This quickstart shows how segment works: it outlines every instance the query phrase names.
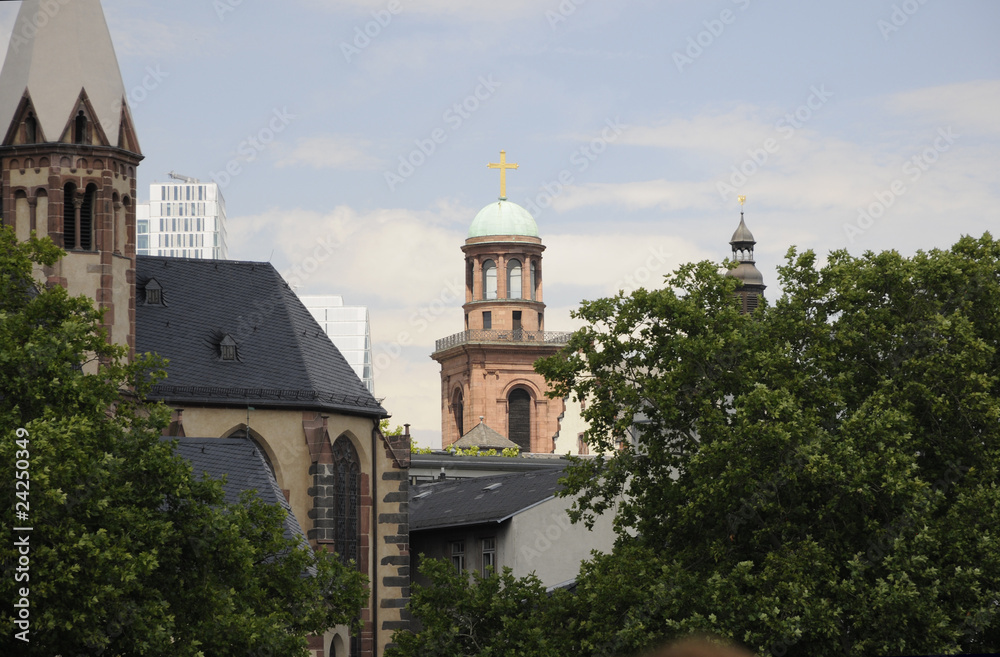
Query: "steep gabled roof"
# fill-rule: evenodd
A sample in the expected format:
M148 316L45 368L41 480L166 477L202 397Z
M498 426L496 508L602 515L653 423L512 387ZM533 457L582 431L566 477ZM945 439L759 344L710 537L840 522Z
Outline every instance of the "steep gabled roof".
M139 256L137 260L136 327L136 353L153 352L169 360L166 380L153 388L151 397L173 404L201 404L313 409L378 418L388 416L292 290L269 263ZM145 284L154 278L161 290L159 304L146 303ZM235 341L235 360L224 360L232 351L221 348Z
M481 420L479 424L454 443L454 446L459 449L468 449L474 447L487 450L492 449L496 450L513 449L519 449L519 446L488 426Z
M70 121L83 90L112 147L118 145L123 111L128 113L126 94L117 59L101 5L100 0L76 0L56 2L40 0L24 0L15 23L0 78L0 132L5 132L12 121L26 91L30 94L36 117L48 141L58 141ZM47 20L35 20L39 15Z
M285 536L305 541L305 536L284 495L280 489L267 463L255 445L246 439L192 438L182 437L173 439L165 436L164 440L177 440L176 453L191 463L196 478L208 477L212 479L226 478L224 486L226 504L238 504L243 491L255 490L262 501L268 504L280 506L286 510Z
M438 482L415 486L410 489L409 508L410 513L409 526L412 531L489 523L500 523L543 502L552 498L561 487L557 481L565 474L560 470L530 472Z

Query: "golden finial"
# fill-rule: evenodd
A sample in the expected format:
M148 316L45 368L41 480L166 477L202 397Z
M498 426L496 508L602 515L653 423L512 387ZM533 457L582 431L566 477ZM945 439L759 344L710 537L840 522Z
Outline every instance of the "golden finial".
M506 161L506 156L505 151L501 150L499 163L489 163L487 168L496 169L500 169L501 175L501 200L506 200L506 171L509 169L517 169L519 165L516 163L508 164Z
M741 207L745 205L746 197L745 195L741 195L737 197L741 206Z

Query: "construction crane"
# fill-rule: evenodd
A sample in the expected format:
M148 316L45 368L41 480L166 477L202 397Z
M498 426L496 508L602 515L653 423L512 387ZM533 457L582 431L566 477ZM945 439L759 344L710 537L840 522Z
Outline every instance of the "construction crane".
M182 181L191 184L196 184L200 183L200 180L190 177L178 174L172 171L168 175L172 178L176 180Z

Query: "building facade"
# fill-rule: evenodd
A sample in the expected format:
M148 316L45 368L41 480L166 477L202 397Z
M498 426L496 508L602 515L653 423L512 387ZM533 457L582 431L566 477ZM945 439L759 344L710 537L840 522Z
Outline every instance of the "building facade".
M548 387L543 377L535 372L533 365L536 360L556 353L568 341L568 333L545 332L542 265L543 246L534 218L523 208L505 198L505 180L502 176L500 199L482 209L472 222L462 251L465 255L466 302L463 307L465 330L437 341L432 358L441 364L442 406L442 445L446 448L457 441L477 424L477 418L519 446L523 452L551 453L564 409L563 401L546 398ZM507 167L504 155L501 151L501 163L493 168Z
M136 246L138 255L196 258L228 259L228 252L225 201L217 184L176 175L176 182L150 184L150 201L138 205Z
M5 130L0 149L0 216L21 240L46 235L68 253L55 265L34 271L40 283L64 286L71 294L89 296L103 312L110 341L129 346L131 354L153 352L169 359L168 378L149 396L173 409L168 435L217 442L221 450L232 440L248 441L259 448L278 489L313 547L352 561L370 578L370 593L361 613L362 631L352 635L342 626L310 639L313 657L382 656L394 631L410 627L405 607L409 594L408 437L385 437L378 428L386 413L271 264L204 258L208 251L186 257L137 256L137 231L135 170L142 159L116 57L100 0L62 2L54 15L43 10L44 0L23 0L16 23L29 24L35 16L50 16L30 40L12 41L0 76L0 122ZM209 204L213 185L188 182L161 185L159 204ZM208 210L170 207L158 210L160 218L205 218Z
M374 393L374 378L369 309L363 306L346 306L342 296L334 295L325 296L300 296L301 301L310 311L321 327L364 383L370 393Z

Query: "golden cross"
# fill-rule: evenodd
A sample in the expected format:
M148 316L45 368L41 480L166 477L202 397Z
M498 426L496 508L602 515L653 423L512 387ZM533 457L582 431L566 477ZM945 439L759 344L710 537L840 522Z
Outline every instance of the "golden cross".
M489 163L487 168L496 169L500 169L501 177L501 199L506 201L506 171L509 169L517 169L519 165L517 163L509 164L506 161L506 156L505 151L501 150L499 163Z
M744 206L746 200L746 196L744 195L737 196L741 206L741 207Z

